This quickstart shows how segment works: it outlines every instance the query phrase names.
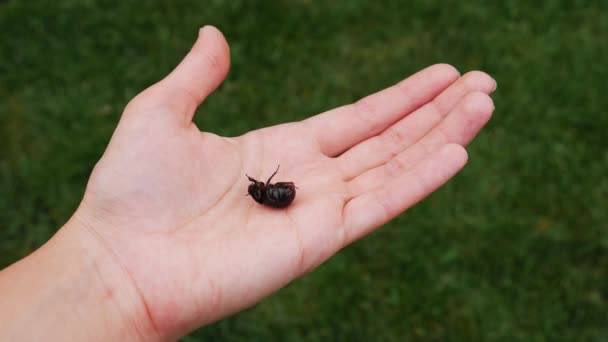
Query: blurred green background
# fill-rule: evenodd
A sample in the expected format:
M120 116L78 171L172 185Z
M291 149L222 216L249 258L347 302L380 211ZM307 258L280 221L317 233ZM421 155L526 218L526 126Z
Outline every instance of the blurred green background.
M0 267L6 266L42 245L67 219L78 205L91 169L103 152L127 100L168 73L189 49L203 23L216 25L224 32L232 48L232 68L227 80L205 104L196 120L200 128L224 135L238 135L256 128L303 118L351 101L389 85L434 62L448 62L463 72L481 68L498 79L495 116L469 149L470 161L464 171L438 192L373 235L349 247L315 271L247 311L188 335L183 341L219 340L372 341L437 340L496 341L604 341L608 339L608 50L608 1L467 1L219 1L8 1L0 2Z

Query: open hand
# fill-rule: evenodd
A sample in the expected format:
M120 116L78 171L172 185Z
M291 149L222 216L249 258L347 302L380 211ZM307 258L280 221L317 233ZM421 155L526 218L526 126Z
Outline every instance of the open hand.
M300 121L256 130L237 137L221 137L198 129L192 121L195 110L224 79L229 69L229 49L221 33L213 27L204 27L190 53L171 74L136 97L128 105L106 151L91 176L84 198L72 220L105 250L124 279L124 286L134 289L155 333L162 337L174 337L250 306L326 260L343 247L375 230L433 192L461 169L468 159L464 148L488 120L494 108L489 95L496 87L494 80L482 72L471 72L461 77L453 67L446 65L431 66L395 85L358 101ZM264 182L279 165L281 169L272 181L293 181L299 189L293 203L285 209L275 209L260 205L246 196L249 183L245 173Z

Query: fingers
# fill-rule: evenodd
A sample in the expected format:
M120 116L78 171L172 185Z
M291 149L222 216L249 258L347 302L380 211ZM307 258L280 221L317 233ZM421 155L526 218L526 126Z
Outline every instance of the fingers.
M488 94L494 91L497 83L489 76L482 72L474 71L466 74L460 78L430 102L388 128L384 132L353 147L338 158L339 167L342 171L344 178L348 180L356 177L368 170L383 164L390 160L402 151L422 138L441 122L454 107L466 96L474 92L480 92Z
M414 149L418 147L424 148L427 152L431 152L448 143L456 143L465 146L469 144L481 129L489 120L495 108L492 100L487 94L479 92L475 92L467 95L459 104L455 109L428 134L417 143L409 148Z
M216 27L206 26L199 31L199 37L190 51L177 67L165 78L136 97L129 105L130 109L146 107L166 107L181 115L185 122L189 123L196 109L200 104L226 77L230 64L229 47L221 32Z
M378 134L403 117L432 99L451 84L458 79L459 75L458 71L450 65L438 64L427 68L415 74L395 85L364 98L352 104L340 107L313 117L303 122L311 127L313 133L320 146L323 153L329 156L336 156L362 141Z
M429 133L417 142L406 149L384 164L369 170L360 175L349 182L349 188L352 196L356 196L378 187L412 169L423 160L448 144L467 145L488 121L494 109L493 103L490 97L484 93L475 92L468 95L450 112L448 116Z
M459 145L451 144L445 146L414 168L377 188L354 197L344 206L345 238L346 245L368 234L375 229L394 218L430 194L452 177L466 164L467 158L466 150Z

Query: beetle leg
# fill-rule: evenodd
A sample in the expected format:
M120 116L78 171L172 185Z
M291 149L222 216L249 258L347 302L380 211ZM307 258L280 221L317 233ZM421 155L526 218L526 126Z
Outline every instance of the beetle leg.
M280 163L277 167L276 171L272 174L266 183L266 184L270 184L270 180L276 175L279 169L280 165Z

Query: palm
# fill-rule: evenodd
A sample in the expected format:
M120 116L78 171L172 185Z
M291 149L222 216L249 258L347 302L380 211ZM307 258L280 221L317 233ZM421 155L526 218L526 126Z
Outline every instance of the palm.
M241 156L243 166L239 171L234 195L226 198L228 209L242 207L245 212L246 224L252 226L254 231L263 234L274 234L274 230L282 230L296 243L288 254L279 256L301 258L304 250L308 250L315 244L318 248L331 241L331 245L338 243L342 212L347 196L346 186L335 163L320 151L305 125L298 123L292 123L259 130L235 139L244 152ZM293 181L298 188L296 200L286 209L275 209L259 205L249 198L244 197L249 181L244 177L245 173L265 182L280 163L280 169L271 182ZM297 271L308 265L305 261ZM311 238L320 239L313 242Z
M456 144L467 144L487 120L493 108L485 94L494 90L493 81L484 74L475 73L459 78L452 68L441 65L429 68L401 83L356 103L298 122L261 129L235 138L224 138L201 132L190 121L196 107L222 80L227 69L227 52L220 34L210 28L191 53L169 77L140 95L128 107L107 151L93 173L80 214L91 222L92 212L103 212L104 216L96 219L112 229L93 229L130 277L149 310L153 324L162 332L183 331L217 319L253 303L324 261L345 245L367 234L422 199L448 179L464 165L466 154ZM248 183L245 173L264 182L280 163L281 167L273 181L294 181L299 188L295 201L285 210L263 207L246 196ZM190 75L197 71L210 73L206 79L192 79ZM205 55L205 61L195 61Z

